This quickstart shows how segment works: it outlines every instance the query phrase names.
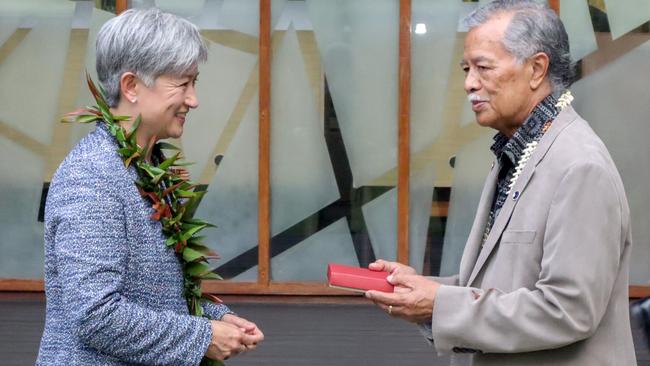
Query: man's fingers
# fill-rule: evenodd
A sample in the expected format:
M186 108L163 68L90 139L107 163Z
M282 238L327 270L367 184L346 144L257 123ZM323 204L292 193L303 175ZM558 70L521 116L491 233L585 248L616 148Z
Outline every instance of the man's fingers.
M371 299L376 303L380 303L386 305L392 305L394 306L400 304L401 302L402 295L398 293L389 293L378 291L372 290L368 290L370 291L366 291L366 297Z
M388 271L387 266L387 262L383 260L379 259L374 262L369 264L369 269L376 271Z
M414 288L414 284L418 278L422 276L417 275L398 273L394 273L387 277L387 281L393 285L407 288L412 289Z

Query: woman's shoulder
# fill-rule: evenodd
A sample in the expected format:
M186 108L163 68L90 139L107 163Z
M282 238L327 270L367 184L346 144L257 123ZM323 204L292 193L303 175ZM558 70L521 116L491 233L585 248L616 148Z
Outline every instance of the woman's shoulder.
M102 126L98 124L97 128L84 137L79 142L69 153L59 167L52 180L52 186L58 182L72 180L78 182L86 180L90 180L96 183L103 180L107 180L115 184L121 181L130 182L129 174L121 158L117 152L118 146L113 136Z

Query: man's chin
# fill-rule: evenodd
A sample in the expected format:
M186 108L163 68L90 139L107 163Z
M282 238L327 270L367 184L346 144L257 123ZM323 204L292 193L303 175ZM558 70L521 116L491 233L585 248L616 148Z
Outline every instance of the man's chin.
M481 118L481 116L477 115L476 117L476 121L479 126L484 127L493 127L494 122L490 119L485 118Z

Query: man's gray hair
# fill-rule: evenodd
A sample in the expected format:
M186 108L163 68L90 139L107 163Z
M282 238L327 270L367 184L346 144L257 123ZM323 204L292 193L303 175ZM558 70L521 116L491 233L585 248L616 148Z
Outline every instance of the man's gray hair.
M568 37L563 24L557 14L544 3L531 0L496 0L474 10L464 20L464 25L470 30L483 24L498 14L513 13L512 19L505 32L502 43L505 49L509 52L521 63L536 53L543 52L549 57L549 67L548 76L555 95L560 94L572 84L574 77L574 66L571 59Z
M164 74L180 76L191 71L207 59L207 47L196 26L183 18L162 11L156 8L131 9L106 22L99 31L96 42L96 68L99 79L106 93L107 102L110 107L116 107L120 98L120 77L125 72L133 72L146 86L152 86L156 78Z

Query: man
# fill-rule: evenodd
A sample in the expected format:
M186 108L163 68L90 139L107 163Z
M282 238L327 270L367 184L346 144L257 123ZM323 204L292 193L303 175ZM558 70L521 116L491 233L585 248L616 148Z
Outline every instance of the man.
M620 177L606 148L589 126L569 105L572 98L566 90L572 79L568 37L560 20L552 10L533 1L497 0L476 10L465 19L468 30L461 65L466 73L465 88L479 124L498 130L493 147L496 160L484 186L477 213L461 261L459 275L449 278L426 278L417 275L412 268L394 262L376 261L369 268L393 272L388 280L396 286L395 293L367 292L368 297L390 314L421 325L439 352L472 353L470 360L474 365L610 365L623 366L636 364L628 313L628 269L631 244L629 209Z

